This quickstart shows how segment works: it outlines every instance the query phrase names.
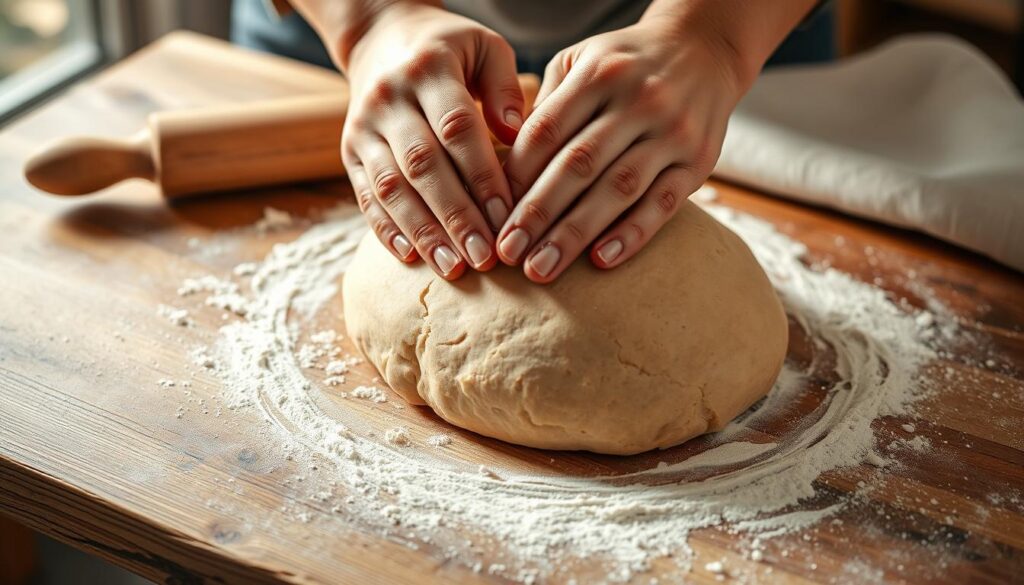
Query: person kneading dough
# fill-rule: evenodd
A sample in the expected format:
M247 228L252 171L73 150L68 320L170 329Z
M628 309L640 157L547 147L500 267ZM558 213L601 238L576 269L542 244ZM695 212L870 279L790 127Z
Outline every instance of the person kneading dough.
M555 283L538 287L513 267L501 266L487 273L471 272L450 283L424 263L406 264L394 258L373 233L366 234L344 279L345 317L349 335L394 390L412 404L426 404L449 423L492 437L531 447L629 454L673 446L705 432L718 430L768 392L780 370L787 348L787 318L765 274L741 239L690 202L684 202L675 217L651 240L647 249L612 271L601 271L583 258L575 261Z
M732 110L766 64L826 59L833 53L829 4L811 0L525 0L514 2L491 0L272 0L281 17L269 18L259 0L236 0L233 37L239 42L336 67L347 78L350 98L340 146L342 163L373 234L364 240L345 284L346 317L351 334L388 383L411 402L428 404L446 420L482 434L537 447L629 453L670 446L723 425L769 390L786 352L786 319L763 272L740 240L687 201L715 167ZM516 76L525 71L544 74L533 109L529 110ZM503 162L494 152L491 135L510 147Z
M402 263L424 263L447 281L508 264L536 283L553 283L582 255L600 269L615 269L637 254L708 177L717 161L731 112L765 65L828 59L833 53L829 3L810 0L439 0L235 0L233 36L238 42L336 67L348 79L349 104L340 145L341 159L365 217L384 247ZM544 74L531 112L516 76L525 72ZM511 148L502 162L491 147L491 135ZM283 12L270 18L263 8L270 3Z

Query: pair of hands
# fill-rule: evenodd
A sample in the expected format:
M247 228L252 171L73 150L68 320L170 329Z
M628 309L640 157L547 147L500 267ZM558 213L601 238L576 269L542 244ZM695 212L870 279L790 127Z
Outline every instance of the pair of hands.
M362 210L378 238L398 259L409 263L421 258L445 279L457 279L468 267L485 272L500 262L523 266L526 277L542 284L556 279L589 245L591 261L600 268L614 268L638 252L709 175L717 159L730 115L742 91L727 46L705 31L688 31L655 19L593 37L561 51L547 67L533 111L524 119L524 100L517 80L514 51L500 35L469 19L432 6L396 3L380 13L351 47L344 64L352 91L342 142L342 157ZM503 167L493 149L488 130L511 147Z

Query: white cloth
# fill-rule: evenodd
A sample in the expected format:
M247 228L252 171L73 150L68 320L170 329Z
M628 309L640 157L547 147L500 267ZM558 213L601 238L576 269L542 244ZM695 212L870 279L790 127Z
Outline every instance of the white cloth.
M783 196L929 234L986 255L1016 269L1024 271L1024 102L1001 72L983 54L964 42L942 35L914 35L895 40L865 54L831 64L777 69L764 73L733 114L715 174Z

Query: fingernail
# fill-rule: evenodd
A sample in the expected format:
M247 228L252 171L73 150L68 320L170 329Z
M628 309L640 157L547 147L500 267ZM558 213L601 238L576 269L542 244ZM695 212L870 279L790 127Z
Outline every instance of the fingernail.
M446 275L452 272L458 262L458 259L451 249L444 245L442 245L437 247L433 253L433 258L438 267L441 269L442 273Z
M522 127L523 121L522 115L517 111L513 109L505 110L504 118L507 125L518 131Z
M508 210L503 200L497 197L495 197L488 200L485 204L485 211L494 230L499 230L504 224L508 217Z
M548 276L559 260L561 255L558 247L554 244L548 244L532 257L529 262L532 269L543 277Z
M619 256L623 249L623 245L620 240L614 239L603 244L597 251L597 254L600 259L607 264L609 264Z
M491 248L483 238L479 234L474 232L465 239L465 246L467 251L474 266L479 267L489 260L491 253Z
M518 261L529 244L529 235L523 228L516 228L503 239L500 245L501 252L508 258L514 261Z
M392 237L392 246L403 259L408 257L412 248L411 244L403 235L399 234Z

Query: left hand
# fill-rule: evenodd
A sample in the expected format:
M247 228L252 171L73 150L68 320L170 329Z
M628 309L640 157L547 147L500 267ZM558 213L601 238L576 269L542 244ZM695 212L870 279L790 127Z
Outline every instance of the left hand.
M502 261L513 266L523 261L526 277L542 284L556 279L591 243L590 260L600 268L615 268L638 252L709 175L718 158L729 117L744 89L733 49L709 27L673 27L656 19L590 38L560 52L547 67L535 109L526 120L504 165L516 206L498 235L498 254Z

